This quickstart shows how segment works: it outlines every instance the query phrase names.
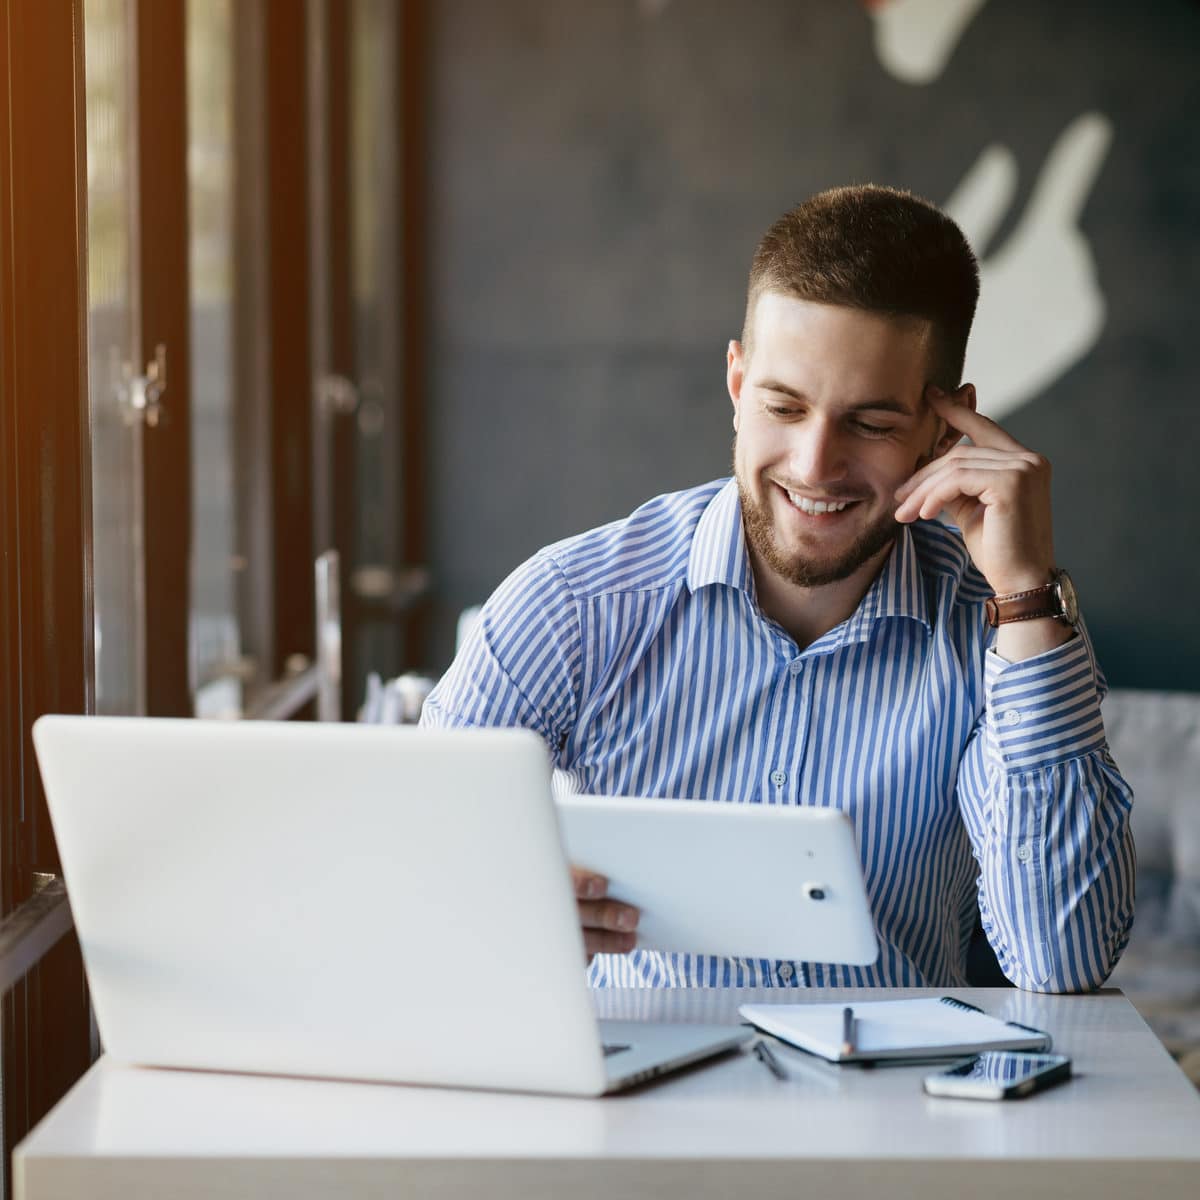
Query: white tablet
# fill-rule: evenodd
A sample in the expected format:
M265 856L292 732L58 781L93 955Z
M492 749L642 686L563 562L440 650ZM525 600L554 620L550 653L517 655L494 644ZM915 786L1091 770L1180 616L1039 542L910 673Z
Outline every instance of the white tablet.
M569 861L607 876L610 896L639 907L638 946L646 949L736 957L863 965L876 961L878 949L852 824L843 812L824 808L574 795L557 797L560 828Z

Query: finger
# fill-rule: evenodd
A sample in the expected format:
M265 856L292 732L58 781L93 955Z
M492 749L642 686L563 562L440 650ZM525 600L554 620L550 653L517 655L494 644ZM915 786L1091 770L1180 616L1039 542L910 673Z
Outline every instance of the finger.
M1037 180L1021 223L1053 228L1072 229L1076 227L1112 140L1113 128L1107 117L1090 111L1078 117L1063 130L1048 155Z
M999 499L998 493L992 490L1003 481L1006 469L993 466L981 466L976 468L952 471L929 483L909 497L896 511L895 519L902 522L920 518L928 519L934 517L955 500L965 497L971 497L989 504Z
M977 412L966 403L956 397L963 396L970 385L966 385L951 396L932 385L927 389L926 396L935 413L954 429L968 436L977 446L1014 451L1024 451L1025 447L993 421Z
M945 494L982 496L984 486L983 473L991 473L993 484L999 482L998 477L1001 473L1012 473L1015 469L1011 459L1007 462L989 461L968 464L961 462L925 480L914 489L896 511L897 520L911 517L919 511L925 511L928 499L932 496Z
M575 896L582 899L598 899L604 897L607 892L607 880L605 876L599 874L580 867L570 866Z
M909 494L928 480L945 471L967 463L993 463L1004 466L1013 466L1013 452L973 446L959 446L948 453L931 461L917 471L897 489L894 494L897 501L901 501Z
M584 930L584 937L585 950L589 959L599 953L625 954L636 948L637 940L636 935L631 933L618 933L603 931L592 931Z
M977 465L981 468L990 467L1001 469L1019 469L1030 460L1025 453L1019 455L1010 451L1002 451L968 445L957 447L949 453L927 463L897 488L894 494L896 501L901 502L913 492L934 478L949 471Z
M586 929L631 932L636 929L640 913L636 907L613 900L592 901L580 899L577 903L582 926Z

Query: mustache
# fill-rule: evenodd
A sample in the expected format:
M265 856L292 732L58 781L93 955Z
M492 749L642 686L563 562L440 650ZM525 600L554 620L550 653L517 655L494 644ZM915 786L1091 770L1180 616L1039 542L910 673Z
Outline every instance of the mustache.
M803 483L792 484L775 479L769 480L786 491L799 493L812 492L826 499L854 501L868 498L865 494L851 488L824 485L813 487Z
M853 501L869 500L874 493L863 493L843 485L839 486L812 488L805 484L789 484L761 474L760 479L777 485L785 490L802 493L807 490L816 492L826 499ZM738 477L737 458L737 438L736 433L731 444L730 476ZM743 503L747 502L750 498L745 494L745 490L739 481L739 490L743 495Z

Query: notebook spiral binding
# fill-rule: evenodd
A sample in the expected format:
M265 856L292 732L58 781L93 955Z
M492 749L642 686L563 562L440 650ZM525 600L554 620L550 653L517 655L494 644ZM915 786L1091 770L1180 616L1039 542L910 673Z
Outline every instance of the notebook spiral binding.
M941 1003L962 1011L974 1013L980 1013L983 1011L976 1006L950 996L944 996L939 998Z
M941 996L939 1002L961 1011L980 1014L984 1013L983 1009L951 996ZM1053 1044L1053 1040L1050 1034L1043 1030L1014 1021L1009 1020L1004 1023L1008 1025L1045 1038L1046 1044L1045 1050L1049 1050Z

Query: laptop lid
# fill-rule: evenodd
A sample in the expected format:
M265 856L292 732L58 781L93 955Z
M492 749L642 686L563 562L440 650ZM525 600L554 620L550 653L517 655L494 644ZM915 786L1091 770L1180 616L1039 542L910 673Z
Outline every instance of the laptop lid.
M555 817L546 748L534 734L517 730L427 731L401 727L48 716L35 722L34 739L102 1038L111 1056L137 1064L589 1094L605 1091L607 1076L585 978L582 938Z

